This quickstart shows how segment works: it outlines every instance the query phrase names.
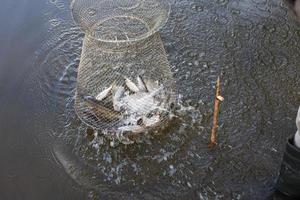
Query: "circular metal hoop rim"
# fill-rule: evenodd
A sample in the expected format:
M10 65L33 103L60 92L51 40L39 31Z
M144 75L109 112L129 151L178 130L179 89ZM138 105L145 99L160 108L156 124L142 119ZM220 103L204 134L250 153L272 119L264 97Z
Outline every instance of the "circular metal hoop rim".
M145 33L135 38L132 38L128 40L107 40L95 37L88 33L93 32L89 29L84 29L82 26L81 29L88 32L86 32L86 36L97 41L105 43L113 43L120 44L125 43L138 42L143 40L149 37L159 31L168 21L171 11L171 5L169 1L167 0L165 0L167 7L167 13L165 18L160 24L160 25L152 29L150 29ZM73 21L75 22L80 26L79 24L75 18L73 12L74 14L74 5L76 0L72 0L70 6L70 7L72 14ZM132 7L125 9L128 10L133 9L140 5L140 4L145 1L143 0L138 4ZM102 23L108 20L112 19L113 18L108 18L106 19L97 23L97 24ZM125 10L124 8L120 7L120 8Z

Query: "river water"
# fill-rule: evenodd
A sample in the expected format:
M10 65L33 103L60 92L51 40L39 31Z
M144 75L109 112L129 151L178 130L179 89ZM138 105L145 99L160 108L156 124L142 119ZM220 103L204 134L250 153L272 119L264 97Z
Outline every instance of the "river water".
M296 131L294 120L300 100L300 81L299 58L300 26L289 14L282 2L275 0L174 0L170 17L161 34L177 85L178 92L185 109L180 112L181 119L173 122L161 133L142 143L128 146L121 145L111 148L105 139L99 141L97 148L85 138L86 126L77 118L73 108L77 72L84 33L73 23L68 0L22 0L16 1L2 0L0 11L0 100L1 104L0 111L0 199L145 199L264 199L272 193L280 165L286 138ZM217 148L209 149L207 145L212 123L214 88L217 78L221 74L222 94L226 100L221 104Z

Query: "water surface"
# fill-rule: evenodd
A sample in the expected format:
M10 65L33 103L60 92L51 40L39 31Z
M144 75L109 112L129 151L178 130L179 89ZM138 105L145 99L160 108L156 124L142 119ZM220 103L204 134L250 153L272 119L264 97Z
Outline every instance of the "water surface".
M277 176L286 138L295 132L294 120L300 99L299 44L300 26L289 16L285 7L280 1L234 0L193 1L182 0L174 1L169 21L161 33L177 84L178 91L186 108L181 114L181 120L175 121L161 135L156 135L143 143L130 146L121 145L110 149L108 141L99 139L97 148L84 138L86 126L79 121L73 109L77 70L84 34L72 21L68 1L52 0L42 2L25 0L14 2L3 0L0 10L1 37L0 58L0 99L1 105L0 112L1 148L0 199L263 199L271 193ZM211 124L215 81L222 73L222 95L226 98L221 108L218 147L212 151L207 146Z

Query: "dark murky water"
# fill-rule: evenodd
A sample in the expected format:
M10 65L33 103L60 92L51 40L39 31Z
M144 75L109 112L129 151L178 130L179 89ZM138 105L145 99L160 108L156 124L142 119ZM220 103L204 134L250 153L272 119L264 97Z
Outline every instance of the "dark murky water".
M100 145L96 148L84 138L85 127L77 118L73 108L77 69L84 34L80 30L72 21L68 1L54 0L45 1L31 0L11 1L5 0L1 3L0 14L0 65L1 69L0 80L0 138L1 163L0 168L0 199L264 199L271 193L278 171L286 137L295 132L294 119L300 100L300 72L299 68L300 36L300 26L287 14L287 10L280 1L270 0L252 0L174 1L170 20L161 33L177 84L178 91L183 97L183 103L187 109L183 112L181 121L175 121L163 134L155 136L144 143L126 147L121 145L111 149L107 141L99 141ZM211 124L215 81L222 72L222 93L226 100L221 107L219 135L219 146L214 150L207 149L207 145Z

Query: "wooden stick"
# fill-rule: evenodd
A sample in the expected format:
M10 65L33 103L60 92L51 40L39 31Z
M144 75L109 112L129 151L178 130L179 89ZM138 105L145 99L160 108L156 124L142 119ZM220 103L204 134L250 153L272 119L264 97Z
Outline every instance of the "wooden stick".
M224 101L224 99L221 95L220 82L220 77L218 77L216 87L216 94L214 104L214 110L213 121L213 125L211 133L210 141L209 146L211 148L215 147L217 144L217 135L216 135L218 127L218 122L219 106L221 101Z

